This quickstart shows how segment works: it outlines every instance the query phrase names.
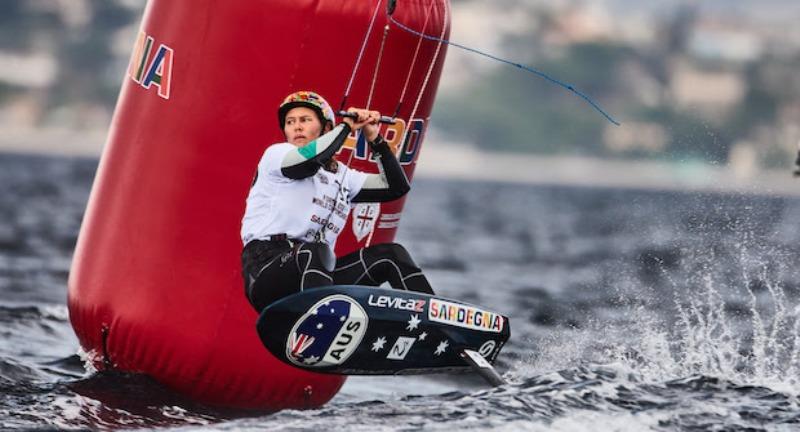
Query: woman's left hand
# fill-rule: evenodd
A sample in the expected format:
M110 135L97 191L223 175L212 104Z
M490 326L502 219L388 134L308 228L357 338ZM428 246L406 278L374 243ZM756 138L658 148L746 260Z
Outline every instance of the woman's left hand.
M378 135L378 123L381 117L380 113L377 111L373 111L351 107L346 111L359 115L357 120L345 117L343 121L349 125L352 130L356 130L363 129L362 132L368 141L374 141Z

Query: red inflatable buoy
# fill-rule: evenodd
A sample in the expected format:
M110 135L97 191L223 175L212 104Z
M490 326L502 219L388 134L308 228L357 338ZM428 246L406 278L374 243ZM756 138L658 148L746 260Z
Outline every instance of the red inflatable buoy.
M89 201L70 274L68 300L71 321L81 343L99 370L108 367L145 374L201 402L230 407L270 409L315 407L333 398L345 378L306 372L278 362L261 344L255 330L256 315L244 297L240 269L240 223L253 173L266 146L282 140L275 111L285 95L298 90L315 90L337 106L356 71L346 105L370 107L391 115L398 109L398 123L383 130L411 179L429 117L445 53L443 45L391 26L385 35L387 1L279 0L256 2L197 0L190 1L151 0L148 4ZM337 244L337 254L347 253L370 242L381 243L393 240L404 201L382 204L357 206ZM407 26L437 37L447 37L449 18L448 0L399 0L392 16ZM364 145L352 138L339 157L359 170L378 172Z

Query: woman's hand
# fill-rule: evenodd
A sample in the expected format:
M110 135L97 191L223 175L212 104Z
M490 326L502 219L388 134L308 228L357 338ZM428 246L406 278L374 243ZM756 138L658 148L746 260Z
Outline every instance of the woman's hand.
M368 141L374 141L378 135L378 128L377 126L381 116L379 112L356 108L351 107L346 111L358 115L358 119L352 119L344 116L343 121L350 126L352 130L356 130L363 129L362 132Z

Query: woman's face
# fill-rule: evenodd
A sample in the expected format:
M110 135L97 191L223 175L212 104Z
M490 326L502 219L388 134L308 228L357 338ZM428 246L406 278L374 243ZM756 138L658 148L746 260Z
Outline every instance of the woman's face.
M297 146L303 146L318 138L321 134L323 126L321 123L314 110L306 107L296 107L289 110L285 118L284 133L288 142Z

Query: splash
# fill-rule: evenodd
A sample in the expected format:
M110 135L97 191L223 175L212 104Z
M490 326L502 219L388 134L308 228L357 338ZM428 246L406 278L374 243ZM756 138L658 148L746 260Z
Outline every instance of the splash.
M648 381L662 381L696 375L716 377L742 384L777 386L793 393L800 392L797 375L800 364L800 305L793 304L788 298L773 266L760 258L755 260L748 257L746 248L742 247L739 261L740 281L735 287L727 286L711 266L702 265L695 278L689 278L689 284L682 287L675 283L673 317L661 317L645 305L636 307L631 311L635 325L620 329L627 337L629 344L607 349L608 361L617 361L637 371Z
M102 361L103 357L101 353L96 350L85 351L82 347L79 347L77 353L77 354L82 362L85 370L87 374L92 375L98 373L97 369L94 365Z
M582 365L615 365L636 376L637 381L654 384L700 376L719 379L739 385L767 386L773 390L800 395L800 305L794 291L787 297L787 285L780 281L796 280L793 255L772 247L757 247L753 237L738 240L724 248L706 248L694 246L683 251L682 269L661 269L665 285L646 286L634 278L627 278L630 287L620 288L617 294L621 312L616 319L588 319L582 329L556 328L530 344L542 348L521 361L508 374L513 381L555 370L562 370Z

